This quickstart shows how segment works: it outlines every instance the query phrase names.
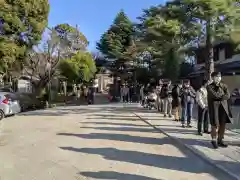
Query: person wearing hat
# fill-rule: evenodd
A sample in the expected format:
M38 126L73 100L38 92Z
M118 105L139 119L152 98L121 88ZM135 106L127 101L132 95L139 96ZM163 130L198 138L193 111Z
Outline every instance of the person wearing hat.
M181 119L182 123L182 127L185 128L185 122L187 119L187 127L192 128L191 123L193 111L193 106L195 101L196 93L194 89L190 84L190 81L188 80L184 80L183 84L183 88L181 90L180 95L181 99L182 115Z
M229 104L230 94L227 85L221 82L221 73L219 72L213 72L211 75L213 82L207 86L208 98L208 107L210 120L211 128L212 146L216 149L219 147L228 147L226 146L228 145L223 142L226 125L226 123L231 123L232 118L232 114L230 108L230 102Z

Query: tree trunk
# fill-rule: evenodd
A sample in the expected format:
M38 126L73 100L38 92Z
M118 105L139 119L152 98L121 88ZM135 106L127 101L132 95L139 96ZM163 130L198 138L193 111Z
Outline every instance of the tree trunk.
M43 89L46 88L49 82L48 77L47 79L45 78L43 79L40 80L40 81L33 83L32 83L34 87L34 94L37 96L41 95Z
M213 71L214 73L214 65L213 52L212 37L211 26L211 22L210 18L207 22L206 29L206 50L205 48L206 53L205 56L206 54L205 65L205 76L206 80L211 80L211 75Z

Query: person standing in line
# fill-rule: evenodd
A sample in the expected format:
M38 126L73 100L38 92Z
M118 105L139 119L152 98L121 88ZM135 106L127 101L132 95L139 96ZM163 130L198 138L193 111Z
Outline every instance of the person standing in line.
M182 114L181 120L182 122L182 127L184 128L186 127L185 124L186 118L187 120L187 127L192 128L191 123L191 122L193 111L193 107L196 95L196 93L194 89L190 84L190 82L189 80L185 80L183 84L183 87L180 93L181 100Z
M140 89L140 100L142 107L144 104L144 85L142 85Z
M126 84L125 86L124 84L123 91L124 102L127 103L129 102L129 88Z
M181 107L181 103L180 92L182 88L182 81L180 81L173 87L172 92L172 96L173 100L172 102L172 106L174 114L174 120L176 121L180 121Z
M124 85L121 85L120 88L120 102L124 102L123 91L123 89Z
M95 100L95 89L93 85L91 84L88 89L88 93L87 96L88 100L88 104L94 104Z
M172 103L171 88L171 82L170 80L162 87L161 92L161 99L163 99L164 115L164 117L167 117L168 114L169 118L173 117L172 116Z
M232 119L232 114L230 108L230 101L229 103L230 98L230 94L227 85L221 82L221 73L219 72L213 72L211 75L213 82L207 86L208 98L208 107L210 120L211 128L211 135L212 139L211 143L212 143L214 149L216 149L219 147L227 147L228 145L223 142L225 132L226 124L227 123L231 123Z
M209 134L209 124L208 105L207 94L207 90L206 88L208 84L208 82L207 80L203 80L203 82L201 88L197 91L196 96L196 101L198 105L198 123L197 127L198 131L198 135L202 136L202 123L203 125L203 132Z
M79 83L77 86L77 98L80 99L81 95L81 85Z
M147 98L150 87L150 86L149 82L147 85L145 85L143 90L144 94L143 106L146 107L148 106L146 106L147 104Z
M134 89L134 96L133 101L139 103L140 101L140 84L136 83L135 82Z
M162 87L163 87L163 83L161 79L159 81L159 86L157 88L157 98L158 96L157 103L157 107L159 112L163 112L163 100L161 98L161 93L160 95L161 91Z
M129 102L132 103L133 102L134 92L134 86L131 84L129 87Z

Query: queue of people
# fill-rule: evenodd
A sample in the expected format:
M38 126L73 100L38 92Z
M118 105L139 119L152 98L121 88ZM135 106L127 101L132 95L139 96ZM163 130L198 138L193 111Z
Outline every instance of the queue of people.
M145 86L140 89L141 100L142 106L146 101L147 94L155 92L158 97L156 101L156 108L165 115L164 117L174 118L175 121L180 121L183 128L191 128L192 126L193 109L195 104L197 105L198 113L197 133L201 136L205 133L207 134L211 134L213 147L216 149L219 147L227 147L223 140L226 126L227 123L231 123L232 117L230 106L230 94L228 89L226 85L221 80L221 73L217 72L214 72L211 74L212 78L212 82L204 80L201 87L196 91L191 85L189 80L178 81L174 86L170 80L164 82L160 80L158 86L154 87L149 84ZM209 123L211 126L211 131L209 131Z
M121 102L127 103L136 102L140 101L141 97L141 90L139 86L137 85L133 86L135 85L129 84L123 84L120 88L120 96Z

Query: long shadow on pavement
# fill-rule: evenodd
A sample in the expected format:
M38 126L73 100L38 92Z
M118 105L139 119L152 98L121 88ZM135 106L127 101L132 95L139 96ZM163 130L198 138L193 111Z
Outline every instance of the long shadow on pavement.
M98 172L80 172L79 174L83 175L83 176L92 178L97 179L114 180L112 179L117 180L160 180L162 179L157 179L144 176L136 175L132 174L128 174L122 173L111 171L100 171Z
M96 125L108 125L119 126L123 126L138 127L150 127L147 125L140 125L128 123L119 123L105 122L81 122L81 124L85 124Z
M96 155L100 155L104 158L108 160L111 160L121 162L126 162L134 164L138 164L160 168L174 170L199 174L200 173L208 173L216 177L217 179L222 180L226 180L226 179L223 175L219 173L214 174L213 175L211 170L206 168L204 162L201 166L205 169L204 170L200 170L199 166L197 166L193 165L192 158L190 157L178 157L168 156L153 154L134 151L125 150L121 150L114 148L85 148L65 147L59 147L63 150L66 150L81 153L91 154Z
M84 139L105 140L109 140L127 142L137 143L148 144L153 144L158 145L171 144L171 141L169 141L168 137L164 138L158 138L144 137L129 135L125 134L107 133L98 133L82 134L64 133L58 133L57 135L65 136L69 136L78 137ZM209 141L204 140L186 139L182 139L181 137L181 141L188 144L193 145L204 146L202 147L212 148L211 143L210 145Z
M100 130L109 131L113 131L117 132L115 131L130 132L149 132L154 133L158 133L160 132L152 128L141 128L125 127L80 127L83 129L93 129Z
M123 131L123 132L127 131L130 132L128 131L135 132L151 132L155 133L153 132L161 133L162 131L155 129L154 129L150 127L149 126L144 128L138 127L125 127L129 125L123 125L120 127L81 127L79 128L88 129L92 129L108 131L114 131L112 132L119 131ZM170 132L171 133L175 133L192 134L197 134L197 131L195 130L178 129L172 128L173 129L166 128L161 128L161 130Z

